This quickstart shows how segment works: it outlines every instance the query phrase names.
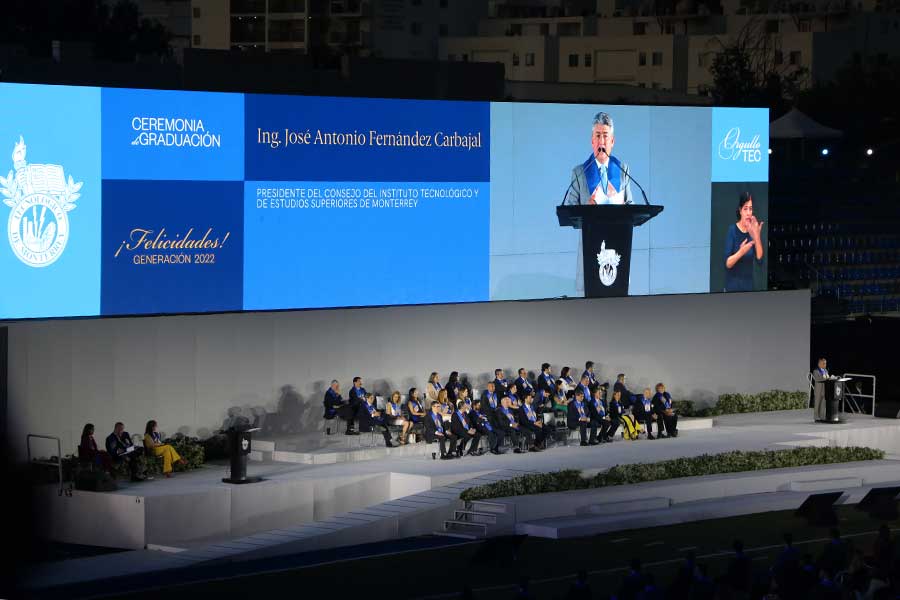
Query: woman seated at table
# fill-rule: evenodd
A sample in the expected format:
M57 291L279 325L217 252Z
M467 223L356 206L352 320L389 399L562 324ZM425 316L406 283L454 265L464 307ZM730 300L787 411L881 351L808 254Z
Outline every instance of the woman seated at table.
M171 445L163 443L160 435L158 431L158 426L156 420L149 420L146 425L144 439L144 447L146 452L155 456L163 456L163 472L166 477L172 477L173 466L175 463L183 465L187 462L182 459Z
M113 464L110 455L105 451L99 450L94 437L94 425L90 423L86 423L83 429L80 443L78 447L78 455L80 459L86 462L90 462L108 471L112 469Z
M400 445L407 445L407 436L412 423L403 416L401 406L401 396L399 391L394 391L385 407L386 416L388 424L401 427L401 432L398 440Z

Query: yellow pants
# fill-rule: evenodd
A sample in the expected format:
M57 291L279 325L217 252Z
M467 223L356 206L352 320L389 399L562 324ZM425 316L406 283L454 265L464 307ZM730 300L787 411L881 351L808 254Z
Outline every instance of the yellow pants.
M171 473L173 469L173 464L181 459L181 458L172 446L168 444L164 444L162 445L154 446L153 451L156 456L163 456L163 473Z

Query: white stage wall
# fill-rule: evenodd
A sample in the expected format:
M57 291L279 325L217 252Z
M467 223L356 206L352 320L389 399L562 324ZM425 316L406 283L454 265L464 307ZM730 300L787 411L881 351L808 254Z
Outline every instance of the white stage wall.
M133 433L142 432L146 420L157 419L163 432L205 436L222 425L229 408L262 406L274 413L284 389L299 394L304 407L303 428L316 430L321 424L322 395L332 377L340 380L345 392L355 375L363 376L367 389L382 394L424 384L430 371L438 370L443 378L456 369L481 386L498 366L511 374L520 366L537 372L542 361L552 362L554 373L567 364L580 374L585 360L594 360L601 379L612 380L617 372L627 372L632 391L663 380L674 397L707 403L722 393L805 389L810 337L810 303L808 291L562 300L268 313L24 322L9 325L9 433L12 447L23 456L26 432L61 436L64 453L74 452L84 422L94 422L99 444L118 419Z

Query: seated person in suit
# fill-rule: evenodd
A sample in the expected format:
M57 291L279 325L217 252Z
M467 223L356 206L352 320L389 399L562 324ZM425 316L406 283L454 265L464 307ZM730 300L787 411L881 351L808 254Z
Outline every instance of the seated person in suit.
M361 377L358 376L353 378L352 386L348 394L350 405L354 412L354 417L359 418L361 411L364 410L365 398L367 392L363 386L363 382Z
M470 456L474 456L479 455L478 447L480 440L480 434L468 415L469 411L469 406L463 399L457 400L457 409L452 416L451 425L451 432L457 437L458 441L456 450L457 456L462 457L464 453ZM467 443L470 443L468 452L465 451Z
M368 392L365 397L365 403L359 417L360 432L369 432L376 428L381 429L385 442L386 447L390 448L394 446L391 440L391 435L384 414L377 409L375 396Z
M624 408L631 408L633 404L639 398L634 394L628 390L625 383L626 377L625 373L619 373L617 376L617 380L614 386L614 391L618 390L621 394L620 401Z
M567 405L567 425L570 430L579 429L580 433L580 446L595 445L599 443L596 438L596 424L595 420L591 418L588 406L585 402L583 391L579 389L575 391L574 399ZM588 427L590 427L590 440L588 440L587 433Z
M657 421L657 433L659 434L660 430L660 426L657 415L653 409L652 402L653 398L650 388L644 388L642 396L638 397L633 404L633 414L637 422L644 425L649 440L655 439L652 433L652 424Z
M394 391L390 399L385 406L386 417L385 418L388 424L401 427L401 432L398 440L400 445L405 445L407 442L407 436L412 423L403 416L402 409L401 395L399 391Z
M355 411L349 400L345 401L342 397L340 391L340 385L337 380L333 380L325 394L323 402L325 408L323 417L327 420L332 420L336 417L346 421L346 435L353 435L357 433L353 428L355 415Z
M518 393L518 387L514 382L508 386L506 397L510 400L510 407L515 410L517 410L520 408L521 404Z
M534 407L534 396L533 392L526 392L523 403L519 411L519 421L523 432L527 434L530 433L531 443L529 451L536 452L545 448L545 433L543 429L543 421L537 413Z
M515 383L518 392L522 397L529 392L534 393L534 386L528 378L528 374L524 368L520 368L518 371L518 376Z
M548 413L552 413L554 409L553 410L555 391L546 391L543 389L538 388L534 404L535 409L539 414Z
M561 369L560 379L564 382L565 386L565 390L569 399L573 396L575 388L576 388L578 383L571 374L571 367L566 366Z
M488 382L485 392L482 395L482 409L480 412L486 416L496 428L495 412L500 408L500 396L495 392L496 388L494 382Z
M612 397L607 404L608 414L610 425L610 430L608 436L608 441L613 441L615 433L620 424L620 418L627 410L621 402L621 392L617 390L614 390Z
M429 377L426 387L425 393L426 395L426 402L431 402L438 401L438 394L443 389L439 381L439 374L436 372L432 372Z
M509 439L514 448L514 453L522 453L520 442L521 429L516 415L516 411L512 409L509 396L502 397L500 409L498 409L496 418L498 427Z
M440 404L435 401L431 403L431 409L424 422L424 436L427 443L439 442L441 460L451 459L456 457L456 439L445 430L442 416L440 410ZM447 442L449 439L449 453L447 450Z
M407 409L411 426L410 430L416 433L416 439L417 443L424 441L423 430L425 418L427 417L427 412L420 397L417 388L414 387L409 390L407 398Z
M152 456L163 456L163 472L167 478L172 477L174 463L183 465L187 463L176 451L170 444L163 443L161 435L158 430L158 423L154 420L149 420L146 425L143 443L145 452Z
M596 386L591 384L591 380L588 374L586 373L582 375L579 385L575 388L581 390L586 400L590 400L592 398L593 392L596 388Z
M455 406L456 402L458 399L458 393L462 386L459 377L459 373L456 371L451 371L448 381L445 387L448 393L448 398L451 404Z
M582 383L586 375L589 381L588 385L591 389L590 392L596 386L597 382L596 376L594 372L594 361L586 361L585 365L585 369L582 375Z
M142 481L147 478L139 476L137 471L138 467L138 461L137 459L140 454L140 449L135 446L128 432L126 432L122 422L115 423L113 432L105 439L106 452L111 457L114 462L118 462L127 461L132 481Z
M678 434L677 429L678 416L675 411L674 405L670 394L667 392L664 384L660 382L656 386L656 393L653 399L653 408L658 420L658 435L662 437L662 430L664 429L667 437L677 437Z
M105 451L98 450L98 447L94 438L94 424L88 423L84 425L80 443L78 447L78 456L81 461L92 463L107 471L111 470L113 465L111 456Z
M507 396L508 392L508 388L509 384L507 379L504 377L504 373L502 369L495 369L495 378L493 382L494 383L495 391L500 398Z
M459 401L465 402L467 406L471 409L472 404L472 400L469 396L469 389L463 386L459 388L457 395L457 405Z
M603 443L607 443L612 441L612 437L618 427L618 420L613 421L610 416L605 398L606 388L599 386L595 388L593 395L587 401L591 418L599 432L599 441Z
M541 373L538 378L537 385L538 390L543 391L545 396L552 397L556 390L556 380L553 375L550 368L550 364L545 362L541 366Z
M553 397L553 408L555 411L568 412L568 405L571 401L567 393L568 389L567 383L561 378L555 382L555 391ZM574 387L573 389L573 397L574 395Z
M485 414L481 412L482 401L478 400L473 400L472 407L468 414L469 419L474 425L478 432L483 436L487 435L489 443L490 453L497 455L504 453L499 448L503 438L502 434Z

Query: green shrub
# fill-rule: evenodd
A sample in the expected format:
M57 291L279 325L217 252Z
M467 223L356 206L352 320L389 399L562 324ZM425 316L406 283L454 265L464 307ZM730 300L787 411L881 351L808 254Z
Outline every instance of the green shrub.
M717 401L714 405L696 409L693 402L689 400L675 400L674 404L677 414L687 417L707 417L731 414L803 409L808 407L808 392L798 391L791 392L779 390L772 390L755 394L724 394L719 396Z
M735 451L712 455L706 454L694 457L677 458L660 462L617 465L592 477L583 477L578 470L566 470L555 472L527 475L464 490L459 497L464 501L483 500L504 497L598 488L679 478L793 467L842 463L884 459L885 453L881 450L863 447L804 447L783 450Z

